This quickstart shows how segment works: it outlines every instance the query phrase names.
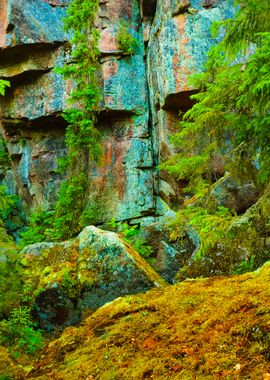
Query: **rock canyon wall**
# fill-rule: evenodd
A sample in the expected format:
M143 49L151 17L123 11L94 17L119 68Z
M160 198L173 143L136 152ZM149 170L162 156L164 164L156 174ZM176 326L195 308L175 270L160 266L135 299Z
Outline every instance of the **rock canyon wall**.
M213 22L230 16L233 8L229 0L183 0L100 0L98 23L101 34L100 45L103 94L102 107L98 120L98 129L102 131L103 141L103 154L101 164L89 170L88 176L91 193L89 201L98 212L96 223L101 223L114 217L118 220L131 220L146 225L181 203L181 185L166 174L158 170L158 165L173 154L173 148L169 141L169 134L177 128L179 111L186 111L192 104L188 96L194 92L188 83L188 76L202 69L207 52L214 42L209 31ZM57 192L63 177L57 171L57 160L66 153L64 138L66 125L60 113L67 107L71 84L65 81L53 69L62 65L69 56L69 36L63 32L62 22L69 0L2 0L0 7L0 78L10 80L11 87L0 101L1 133L12 162L0 169L0 180L7 185L10 193L18 194L30 210L39 207L50 208L57 198ZM126 57L118 46L117 31L122 19L128 21L131 34L139 41L134 55Z

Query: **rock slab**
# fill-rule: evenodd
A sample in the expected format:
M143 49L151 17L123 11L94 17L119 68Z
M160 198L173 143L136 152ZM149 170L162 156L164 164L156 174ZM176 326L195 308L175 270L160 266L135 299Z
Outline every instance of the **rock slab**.
M85 228L75 240L59 243L40 243L28 246L23 249L21 263L24 268L24 274L25 280L30 282L35 299L33 309L33 314L43 329L49 331L77 323L81 320L83 311L87 309L91 311L121 296L143 292L153 287L163 286L166 282L129 246L115 233L101 230L91 226Z

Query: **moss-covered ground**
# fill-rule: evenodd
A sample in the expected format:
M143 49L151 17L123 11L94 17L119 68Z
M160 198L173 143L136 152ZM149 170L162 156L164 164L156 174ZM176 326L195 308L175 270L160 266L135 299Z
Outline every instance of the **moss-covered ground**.
M14 378L79 380L148 379L195 379L199 380L216 379L270 379L270 373L270 263L266 263L259 271L238 276L190 280L175 285L149 291L145 294L121 298L101 308L85 320L80 326L67 328L60 337L48 343L38 360L32 357L32 363L21 357L15 361L10 359L6 350L1 351L0 365L13 368ZM24 374L20 365L27 365Z

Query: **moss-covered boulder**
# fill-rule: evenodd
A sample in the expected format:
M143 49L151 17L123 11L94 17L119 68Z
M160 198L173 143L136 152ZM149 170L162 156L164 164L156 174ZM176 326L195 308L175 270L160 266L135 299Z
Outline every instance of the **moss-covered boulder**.
M210 201L216 206L222 206L234 210L238 214L242 214L250 207L258 201L259 197L259 191L256 187L252 181L237 181L229 174L227 174L218 181L216 182L211 191L210 196Z
M270 370L269 363L270 340L269 325L270 310L269 305L270 290L269 285L270 267L269 262L258 272L238 276L190 280L180 284L153 290L141 295L123 297L101 308L89 317L78 327L68 327L60 338L50 343L28 378L44 380L55 379L67 380L74 379L93 379L97 380L128 379L137 380L148 379L163 380L167 379L200 380L227 379L268 379Z
M24 268L24 277L34 298L33 313L42 328L51 331L59 327L63 327L74 324L80 321L84 310L94 310L120 296L142 292L165 283L149 265L129 246L115 233L101 230L94 227L86 227L75 240L59 243L40 243L28 246L22 250L21 264Z
M204 249L200 256L193 255L180 270L176 276L176 280L181 280L191 277L206 277L224 274L240 274L258 268L270 259L270 187L268 187L258 201L249 208L241 215L220 219L223 223L222 227L218 226L220 232L216 234L217 225L212 224L212 230L210 223L201 234L205 240L201 239L201 245Z
M176 274L185 264L190 258L200 243L198 235L190 228L180 239L176 238L175 240L172 236L172 228L170 225L169 220L172 222L173 219L168 219L166 222L157 222L145 227L140 234L141 238L145 241L147 245L153 247L153 252L151 255L150 263L160 275L163 278L169 283L174 283Z

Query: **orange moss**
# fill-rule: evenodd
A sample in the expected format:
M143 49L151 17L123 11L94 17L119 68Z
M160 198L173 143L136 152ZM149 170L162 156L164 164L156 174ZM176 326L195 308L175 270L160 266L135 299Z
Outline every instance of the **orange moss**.
M270 347L270 311L269 302L270 290L269 286L270 264L266 264L259 272L240 276L187 281L176 285L150 291L146 294L121 298L103 307L86 319L81 326L67 328L59 339L51 342L29 377L31 379L92 379L96 380L117 379L181 379L186 380L195 378L203 380L212 379L266 379L270 371L269 355Z

